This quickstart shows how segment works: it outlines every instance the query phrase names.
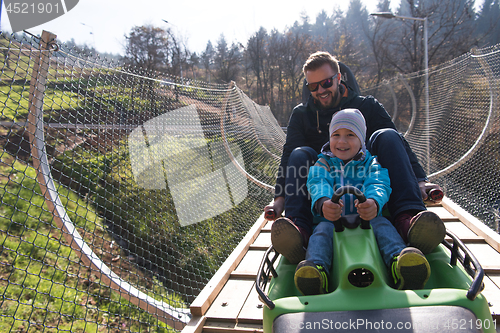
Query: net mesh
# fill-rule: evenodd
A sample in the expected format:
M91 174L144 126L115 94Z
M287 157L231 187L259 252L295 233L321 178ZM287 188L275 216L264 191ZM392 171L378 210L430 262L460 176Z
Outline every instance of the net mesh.
M256 104L234 84L212 84L118 66L96 56L85 56L45 40L27 36L17 37L2 35L0 41L3 64L0 76L0 139L2 146L0 169L0 291L2 295L0 326L7 331L45 330L50 331L179 331L189 319L188 307L262 213L262 208L272 200L274 183L285 136L269 108ZM403 132L433 180L444 188L446 195L495 230L499 206L499 122L498 85L500 54L498 46L476 51L429 70L429 114L425 112L425 72L400 76L363 92L377 97L392 115L399 130Z
M498 232L500 194L497 190L500 186L500 141L499 132L500 116L499 103L500 45L473 51L446 63L429 69L429 111L426 113L426 98L425 87L426 73L422 72L399 76L378 86L363 90L362 94L373 94L385 107L391 115L397 127L405 136L432 181L438 183L443 189L446 195L471 214Z
M41 41L35 38L16 39L3 35L0 42L4 57L0 84L2 146L0 172L2 205L0 219L1 244L0 289L2 296L1 326L14 331L39 327L75 331L94 331L103 327L136 331L154 326L168 330L181 327L170 320L186 323L189 305L255 222L273 196L271 184L274 180L284 135L269 108L256 105L233 84L217 85L144 72L136 68L120 68L96 57L77 57L63 47L39 52ZM117 286L113 274L134 288L161 303L159 320L127 300L125 288ZM48 209L43 197L51 196L50 183L41 191L35 167L36 162L48 168L60 201ZM48 68L42 102L37 93L30 94L31 78L38 61L45 61ZM30 118L30 107L39 103L44 107L41 119ZM89 268L80 254L70 251L70 246L95 257ZM42 152L35 156L32 151L37 139L43 140ZM75 224L75 231L66 225L61 232L55 216L64 223ZM78 242L80 237L89 248L87 253ZM105 276L101 273L107 269L113 273ZM42 125L42 133L35 132Z

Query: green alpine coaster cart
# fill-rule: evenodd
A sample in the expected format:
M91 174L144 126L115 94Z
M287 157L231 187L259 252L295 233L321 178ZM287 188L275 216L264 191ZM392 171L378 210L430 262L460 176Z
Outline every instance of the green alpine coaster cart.
M447 230L446 234L452 239L451 243L445 240L431 253L426 256L431 268L431 275L423 290L398 290L392 287L390 276L380 254L373 231L368 222L361 221L343 226L335 225L334 240L334 256L329 283L330 293L311 296L302 296L295 286L294 277L296 266L289 263L287 259L277 253L271 245L266 252L260 266L256 281L256 288L261 300L265 305L263 311L263 329L264 333L327 332L416 332L420 333L439 332L496 332L496 323L492 318L486 299L482 294L484 272L478 261L460 240L452 233ZM343 187L335 191L334 198L339 198L346 193L355 194L361 202L365 196L355 187Z

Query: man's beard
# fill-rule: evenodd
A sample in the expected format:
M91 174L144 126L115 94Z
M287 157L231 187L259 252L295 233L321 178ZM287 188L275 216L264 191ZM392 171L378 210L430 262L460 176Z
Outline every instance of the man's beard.
M339 91L337 89L336 94L331 93L331 98L332 96L331 102L326 105L320 102L319 98L313 98L315 99L317 103L316 103L320 110L326 110L331 109L338 105L340 101L341 97L341 95Z

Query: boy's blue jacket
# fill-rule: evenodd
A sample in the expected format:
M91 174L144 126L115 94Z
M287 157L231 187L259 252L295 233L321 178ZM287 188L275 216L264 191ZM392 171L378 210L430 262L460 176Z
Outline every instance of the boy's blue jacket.
M336 189L342 186L349 185L359 188L364 194L367 199L374 199L378 205L378 215L381 215L382 209L389 199L391 193L390 180L387 169L383 168L378 162L376 158L367 151L362 151L352 160L346 164L340 159L331 154L329 142L323 146L321 154L318 155L318 161L309 170L307 185L312 201L312 211L314 218L314 224L327 220L315 208L316 202L325 198L331 199ZM344 204L342 216L358 213L354 204L355 197L351 194L347 194L342 197Z

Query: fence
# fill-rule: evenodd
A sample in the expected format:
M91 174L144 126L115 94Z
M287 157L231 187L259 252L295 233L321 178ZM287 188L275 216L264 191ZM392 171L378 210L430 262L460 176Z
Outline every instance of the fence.
M54 35L44 32L41 38L0 36L3 59L0 86L1 115L0 138L2 145L0 168L0 283L1 299L0 327L6 331L178 331L189 319L189 305L243 237L270 201L284 136L270 109L253 103L235 84L216 85L117 66L95 56L78 55L56 43ZM422 115L422 72L400 77L367 91L383 102L436 182L443 186L447 195L493 228L499 200L499 115L498 104L499 46L476 51L430 70L430 115Z
M490 227L499 233L500 182L500 45L481 49L474 49L469 53L446 63L430 68L429 73L429 115L425 113L424 81L427 73L422 72L399 76L376 87L364 90L361 94L372 94L386 107L400 131L405 135L431 180L442 186L446 195Z
M213 85L117 67L95 57L79 58L55 44L53 35L45 33L41 39L24 37L21 41L2 35L1 46L4 57L1 79L2 120L1 189L1 278L2 304L1 325L8 330L29 330L40 328L48 330L93 331L104 328L118 330L180 329L189 319L188 305L196 296L261 213L262 207L273 199L270 184L275 173L284 135L268 108L256 105L233 84ZM254 170L252 175L245 173L248 169Z

